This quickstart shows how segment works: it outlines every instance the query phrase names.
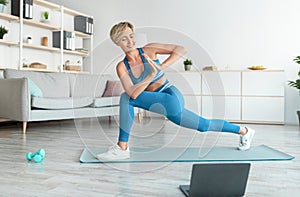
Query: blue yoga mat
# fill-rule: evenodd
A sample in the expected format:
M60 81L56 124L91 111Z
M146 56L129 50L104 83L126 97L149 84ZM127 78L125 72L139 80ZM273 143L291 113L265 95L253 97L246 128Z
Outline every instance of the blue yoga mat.
M101 161L96 158L96 155L107 151L107 148L94 147L92 148L85 148L82 153L80 159L80 163L117 163L140 162L209 162L232 161L272 161L287 160L291 160L295 157L272 148L265 145L256 146L250 148L252 149L245 151L240 151L235 148L231 147L214 147L208 150L197 148L161 148L157 149L153 148L130 148L131 155L130 159L121 160Z

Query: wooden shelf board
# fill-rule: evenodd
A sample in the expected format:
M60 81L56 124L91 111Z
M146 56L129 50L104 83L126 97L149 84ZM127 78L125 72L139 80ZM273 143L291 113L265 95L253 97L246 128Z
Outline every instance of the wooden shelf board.
M19 70L28 70L32 71L47 72L59 72L59 70L51 69L41 69L33 68L23 67Z
M43 46L39 45L35 45L31 44L23 43L23 47L26 48L41 50L55 52L60 52L60 48L52 47ZM62 51L66 54L71 54L80 56L85 57L89 56L89 54L87 53L75 51L68 50L64 50Z
M52 9L59 9L60 7L60 6L54 3L49 2L44 0L34 0L33 3L38 5Z
M74 16L78 16L78 15L90 17L90 16L87 15L77 11L67 8L64 7L64 13L67 14Z
M64 50L65 55L66 54L70 54L77 55L85 57L89 56L89 54L87 53L75 51L68 50Z
M25 43L23 43L23 46L26 48L36 49L40 50L51 51L58 52L61 50L58 48L50 47L38 45L29 44Z
M89 34L84 33L76 31L75 30L75 35L79 37L86 38L91 38L91 35Z
M74 32L76 36L83 38L91 38L91 35L89 34L83 33L81 32L68 29L64 29L64 31L70 32Z
M25 24L37 27L44 28L51 30L60 30L60 27L55 26L48 24L34 21L26 19L23 20L24 24Z
M64 70L61 72L68 73L76 73L85 74L89 74L89 72L85 71L72 71L68 70Z
M4 13L0 13L0 18L7 20L19 20L19 17Z
M0 40L0 44L11 46L16 46L19 44L17 42L13 42L4 40Z

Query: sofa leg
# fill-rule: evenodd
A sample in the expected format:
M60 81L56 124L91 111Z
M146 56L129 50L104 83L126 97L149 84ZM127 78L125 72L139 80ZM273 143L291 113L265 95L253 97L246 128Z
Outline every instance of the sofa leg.
M23 134L26 134L27 124L28 123L24 121L23 124Z
M107 118L109 119L109 123L111 123L111 121L112 117L110 116Z
M143 117L142 118L142 113L140 111L137 115L138 117L138 121L141 125L142 121Z

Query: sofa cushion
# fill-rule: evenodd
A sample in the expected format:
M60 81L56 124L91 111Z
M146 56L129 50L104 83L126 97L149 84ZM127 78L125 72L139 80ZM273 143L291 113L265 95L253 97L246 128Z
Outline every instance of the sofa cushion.
M66 97L70 97L70 82L68 77L66 73L44 72L39 72L22 70L6 69L4 71L4 78L21 78L25 77L29 78L40 88L43 93L44 98L45 97L53 98Z
M116 97L105 97L95 98L93 103L93 107L99 108L100 107L114 106L118 106L119 105L119 101L120 97L118 96L114 96Z
M106 87L104 92L103 97L120 96L124 91L124 90L120 81L118 80L107 80Z
M32 99L31 106L35 108L46 109L64 109L79 108L88 106L92 104L93 103L93 99L89 97L78 97L74 98L70 97L66 98L45 98L33 97Z
M30 95L34 97L43 97L43 94L41 90L31 79L27 77L29 89L30 91Z
M74 97L81 97L86 96L95 98L96 97L100 97L103 95L105 88L107 80L111 79L112 78L110 75L106 74L99 75L83 74L74 74L69 76L71 84L71 96Z

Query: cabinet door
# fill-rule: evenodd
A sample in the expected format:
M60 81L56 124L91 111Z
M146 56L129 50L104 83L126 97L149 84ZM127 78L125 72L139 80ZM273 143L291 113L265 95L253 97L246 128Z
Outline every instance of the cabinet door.
M181 92L184 95L200 95L201 93L201 73L195 72L166 72L166 75L170 82L176 86Z
M201 96L184 96L185 102L185 108L190 110L190 111L194 112L199 115L201 115Z
M280 122L280 123L284 122L284 98L282 97L273 97L275 98L269 97L244 97L242 100L242 107L243 111L242 116L242 120L249 121L254 121L271 122L269 121L276 122Z
M202 73L202 94L205 95L240 95L241 93L241 72L211 72L207 71Z
M285 83L284 72L264 72L256 71L258 72L253 71L255 72L243 72L242 75L242 95L249 96L284 96L284 87Z
M202 99L202 116L205 118L213 118L229 120L240 120L241 118L241 98L238 96L203 96Z

